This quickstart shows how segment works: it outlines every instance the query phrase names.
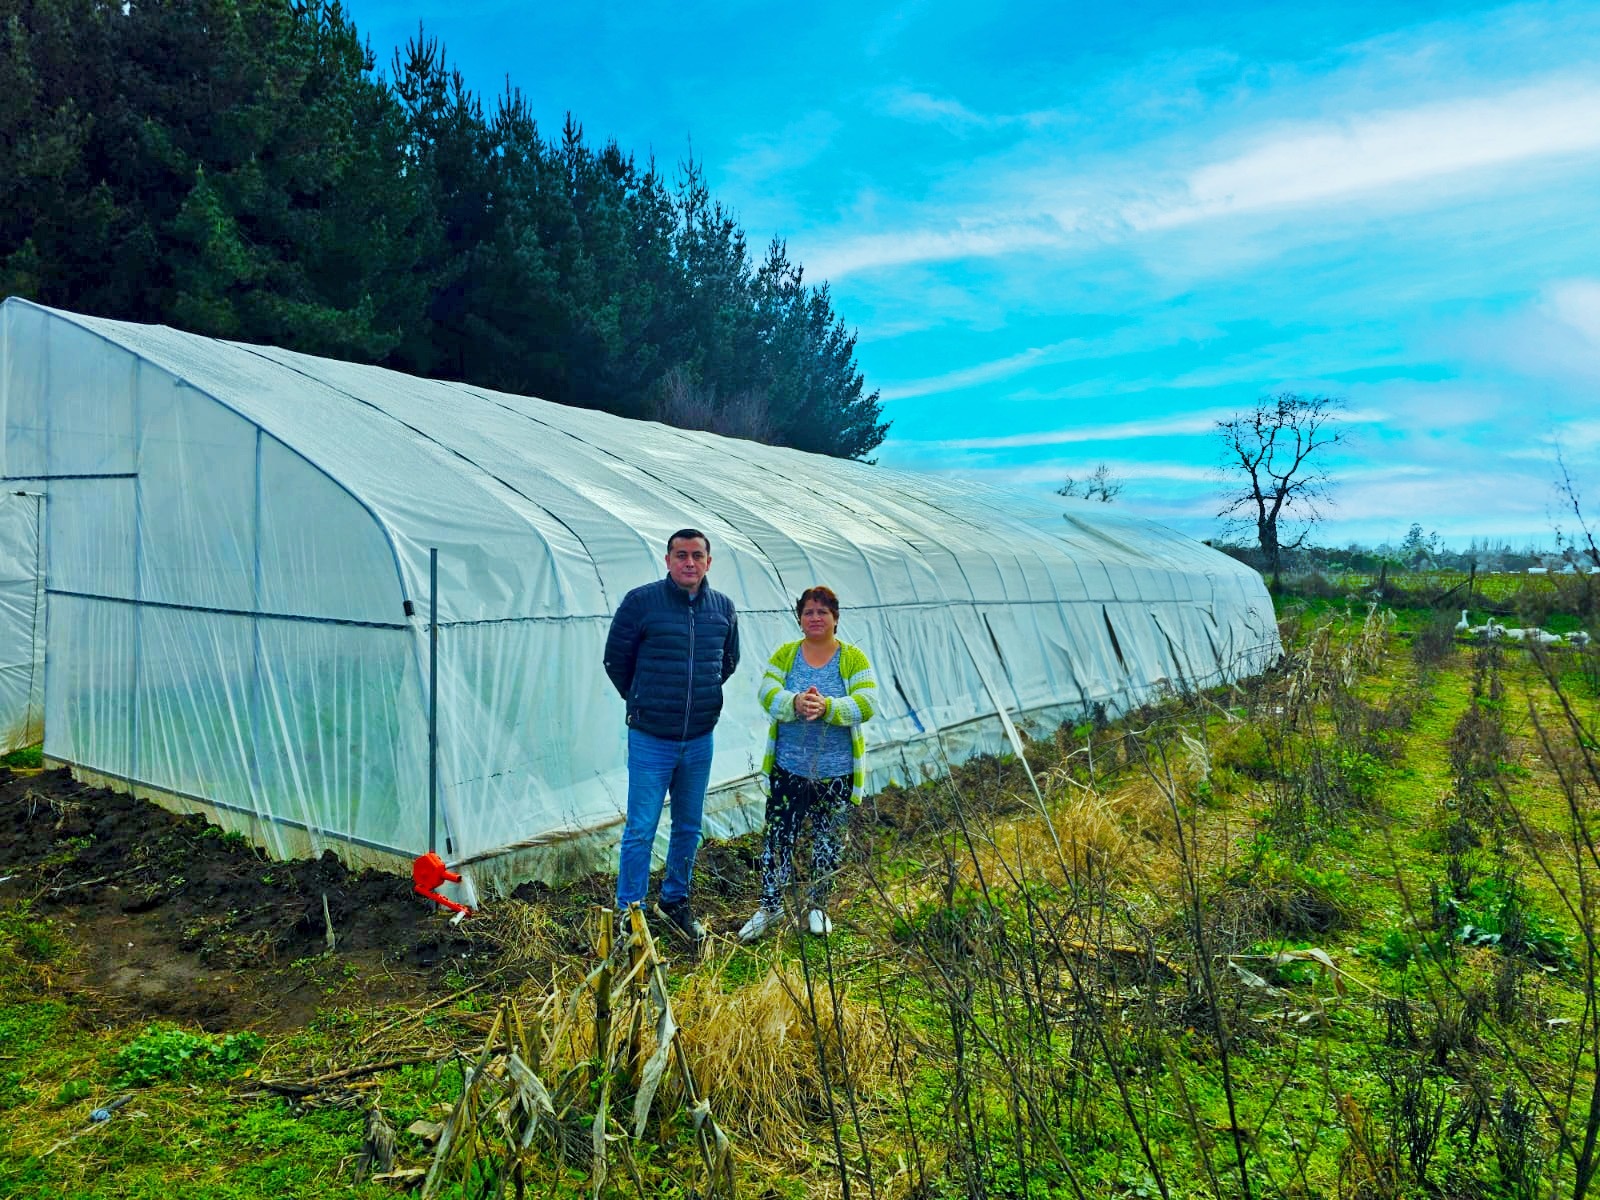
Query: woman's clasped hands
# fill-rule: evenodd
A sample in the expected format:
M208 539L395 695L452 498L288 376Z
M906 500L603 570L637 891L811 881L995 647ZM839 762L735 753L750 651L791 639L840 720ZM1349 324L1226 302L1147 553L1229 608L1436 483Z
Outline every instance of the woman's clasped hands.
M804 692L797 694L795 700L795 710L797 717L803 720L813 720L821 718L826 712L826 699L815 686L811 686Z

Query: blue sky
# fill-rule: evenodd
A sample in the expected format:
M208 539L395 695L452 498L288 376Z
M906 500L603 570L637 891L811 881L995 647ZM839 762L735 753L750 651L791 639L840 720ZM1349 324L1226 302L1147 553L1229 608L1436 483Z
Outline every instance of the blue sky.
M1321 542L1399 540L1414 520L1459 545L1475 535L1553 542L1556 445L1600 518L1600 4L1433 4L977 5L939 0L898 4L633 3L611 7L518 0L346 3L383 66L421 21L479 93L492 98L510 77L551 134L570 110L589 135L670 165L692 151L757 248L778 235L860 337L857 358L894 424L880 462L1044 492L1104 461L1127 485L1117 504L1203 537L1216 533L1221 483L1214 420L1280 390L1335 394L1347 400L1350 442L1328 461L1335 479Z

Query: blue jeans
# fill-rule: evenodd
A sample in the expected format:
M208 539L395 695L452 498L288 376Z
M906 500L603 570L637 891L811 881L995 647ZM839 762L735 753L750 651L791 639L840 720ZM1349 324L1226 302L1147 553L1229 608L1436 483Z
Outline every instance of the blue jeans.
M665 874L660 891L661 903L670 904L686 900L701 831L704 798L711 771L713 748L712 733L682 742L656 737L630 727L628 738L628 813L620 848L617 896L619 909L644 900L648 887L652 850L665 799L670 792L670 831Z

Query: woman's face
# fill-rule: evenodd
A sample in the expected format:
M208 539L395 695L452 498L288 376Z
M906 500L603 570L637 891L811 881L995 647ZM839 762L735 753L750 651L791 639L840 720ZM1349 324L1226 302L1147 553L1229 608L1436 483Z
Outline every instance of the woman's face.
M838 622L826 603L818 600L808 600L803 607L799 620L802 629L808 639L823 640L833 637Z

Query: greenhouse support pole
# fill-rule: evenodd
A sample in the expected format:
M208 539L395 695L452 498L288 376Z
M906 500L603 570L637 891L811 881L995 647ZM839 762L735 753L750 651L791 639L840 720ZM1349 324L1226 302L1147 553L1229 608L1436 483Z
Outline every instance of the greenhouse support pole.
M455 922L472 913L469 907L441 895L436 889L444 882L461 882L462 875L449 869L437 853L438 794L438 737L437 714L438 679L438 549L429 548L429 673L428 834L428 850L413 863L413 892L455 912Z
M437 715L438 671L438 609L437 600L438 548L430 548L429 653L429 766L428 850L436 853L437 847L438 730Z

